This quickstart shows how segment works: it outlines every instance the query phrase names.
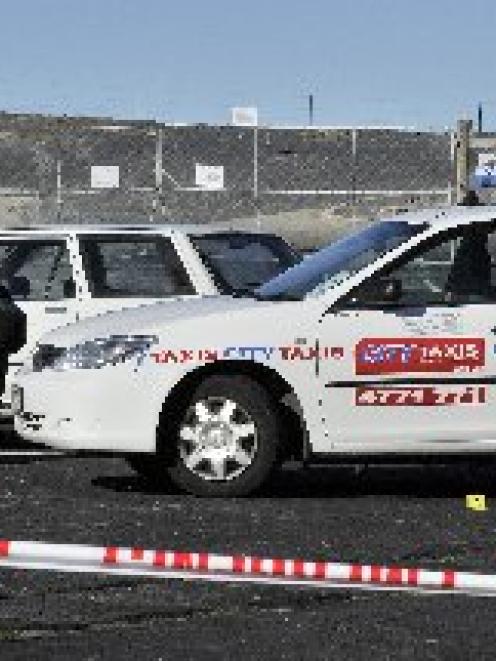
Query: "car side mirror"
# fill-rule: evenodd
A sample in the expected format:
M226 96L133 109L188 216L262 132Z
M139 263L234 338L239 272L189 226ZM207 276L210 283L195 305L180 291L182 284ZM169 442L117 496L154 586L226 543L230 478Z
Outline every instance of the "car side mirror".
M394 278L390 278L372 277L358 287L354 294L350 295L349 302L352 304L364 304L395 303L399 301L402 295L402 284L401 280Z

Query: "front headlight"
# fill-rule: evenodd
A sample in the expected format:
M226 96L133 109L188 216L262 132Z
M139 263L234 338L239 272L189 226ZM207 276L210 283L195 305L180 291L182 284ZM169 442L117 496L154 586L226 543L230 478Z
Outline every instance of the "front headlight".
M152 345L158 342L157 336L151 335L115 335L105 338L97 338L93 340L80 343L68 348L60 348L49 345L39 345L33 356L33 371L39 371L50 368L59 371L74 369L94 369L109 365L115 365L135 357L140 365Z

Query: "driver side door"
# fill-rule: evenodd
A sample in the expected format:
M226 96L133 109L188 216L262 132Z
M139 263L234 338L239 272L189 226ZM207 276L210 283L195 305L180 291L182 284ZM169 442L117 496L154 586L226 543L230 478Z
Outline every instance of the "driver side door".
M378 271L325 313L321 321L320 344L343 344L343 359L338 362L321 361L319 374L328 444L327 451L387 452L452 451L496 446L496 362L494 348L496 337L496 271L489 267L487 271L480 267L482 259L467 243L467 226L431 237L387 267ZM370 300L371 281L380 277L399 282L402 292L398 300L391 302ZM494 236L495 224L484 223L483 231ZM474 261L471 268L470 255Z

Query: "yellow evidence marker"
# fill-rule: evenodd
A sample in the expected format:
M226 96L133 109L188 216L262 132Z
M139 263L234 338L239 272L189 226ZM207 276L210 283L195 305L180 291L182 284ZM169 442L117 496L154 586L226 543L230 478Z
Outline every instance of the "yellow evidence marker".
M476 511L485 511L489 508L486 505L486 499L485 495L476 494L478 495L471 494L466 496L466 508Z

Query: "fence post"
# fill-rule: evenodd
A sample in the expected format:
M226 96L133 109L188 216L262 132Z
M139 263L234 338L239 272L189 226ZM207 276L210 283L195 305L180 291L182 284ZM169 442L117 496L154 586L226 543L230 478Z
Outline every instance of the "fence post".
M56 190L57 212L57 219L59 223L61 218L62 196L62 162L60 158L58 158L56 164Z
M461 119L457 121L456 143L455 148L456 188L456 202L461 203L469 189L469 158L470 136L472 125L472 120Z
M253 136L253 195L254 199L255 215L258 229L260 226L259 212L258 197L258 126L255 126Z
M353 214L353 218L355 218L356 210L356 186L357 152L357 129L353 127L352 132L352 182L352 200Z
M153 202L153 215L150 219L151 221L157 216L157 206L160 204L161 209L160 214L162 218L164 216L165 208L163 202L163 127L158 127L156 131L155 165L155 194Z

